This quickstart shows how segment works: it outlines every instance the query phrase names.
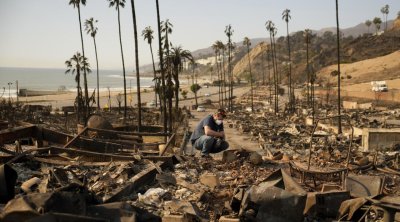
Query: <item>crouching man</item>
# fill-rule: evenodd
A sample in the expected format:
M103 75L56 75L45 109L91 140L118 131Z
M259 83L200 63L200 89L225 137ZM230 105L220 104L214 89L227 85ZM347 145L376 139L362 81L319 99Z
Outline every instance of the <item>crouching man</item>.
M209 115L202 119L196 127L193 132L190 139L194 148L201 151L201 157L209 157L209 153L217 153L228 149L229 145L225 140L224 128L223 124L223 120L226 116L224 109L218 109L213 115Z

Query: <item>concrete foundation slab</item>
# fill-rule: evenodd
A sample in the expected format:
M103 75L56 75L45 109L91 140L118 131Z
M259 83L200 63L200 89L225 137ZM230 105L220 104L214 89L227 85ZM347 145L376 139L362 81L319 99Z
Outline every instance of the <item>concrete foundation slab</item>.
M400 128L394 128L388 129L378 128L380 129L374 128L365 128L363 129L362 140L362 146L364 151L382 150L385 149L389 148L395 145L396 144L400 144Z

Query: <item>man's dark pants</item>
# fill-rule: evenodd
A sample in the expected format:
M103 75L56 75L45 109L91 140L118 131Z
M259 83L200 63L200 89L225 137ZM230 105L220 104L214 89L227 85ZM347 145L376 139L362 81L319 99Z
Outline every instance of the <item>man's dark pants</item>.
M227 142L221 139L217 139L217 138L205 135L203 135L195 141L193 145L195 149L200 150L201 150L201 155L207 155L210 153L217 153L225 150L228 149L229 145Z

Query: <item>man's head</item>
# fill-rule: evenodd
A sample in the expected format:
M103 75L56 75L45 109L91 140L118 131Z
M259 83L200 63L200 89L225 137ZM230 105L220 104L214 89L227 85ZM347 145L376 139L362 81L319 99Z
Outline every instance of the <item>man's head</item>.
M226 114L224 109L218 109L213 115L213 117L215 121L218 125L222 124L223 119L226 117Z

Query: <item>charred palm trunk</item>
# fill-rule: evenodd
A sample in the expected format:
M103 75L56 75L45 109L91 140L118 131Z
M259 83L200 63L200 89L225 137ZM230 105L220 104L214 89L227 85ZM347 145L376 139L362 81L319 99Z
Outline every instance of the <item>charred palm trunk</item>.
M217 73L218 81L218 102L220 108L221 106L221 94L220 79L219 69L218 58L218 52L215 52L215 61Z
M82 70L84 71L84 88L85 92L84 113L84 123L86 126L86 121L89 115L89 106L88 91L87 80L87 76L86 69ZM80 8L80 4L78 4L77 7L78 11L79 23L81 40L82 52L84 58L86 58L85 55L83 37L83 35L81 21Z
M290 38L288 25L288 21L287 23L287 42L288 46L289 66L289 77L288 75L289 80L288 89L289 105L289 109L291 113L294 111L294 105L292 87L292 75L291 70L292 72L291 61L291 55Z
M229 102L229 109L231 113L233 110L233 76L231 63L232 57L232 51L231 42L231 38L229 37L228 54L228 74L230 78L230 82L229 87L230 85Z
M77 123L80 123L81 115L80 117L81 108L80 106L81 102L81 98L80 81L80 71L78 67L77 72L76 80L77 84L77 90L76 105Z
M174 79L175 85L174 90L175 88L175 112L178 113L179 103L179 89L180 85L179 80L178 74L179 76L179 68L178 66L174 66Z
M314 86L315 88L314 81L315 81L314 76L316 74L312 73L311 82L311 93L312 109L312 120L314 125L315 123L315 90Z
M165 74L163 57L162 42L161 34L161 30L159 6L159 2L160 1L156 0L157 18L158 29L159 47L160 68L161 72L161 80L162 86L160 91L162 95L163 100L162 101L163 118L164 122L163 123L164 132L166 133L168 129L167 128L167 118L166 107L165 88Z
M279 87L278 85L279 77L277 63L276 51L275 42L275 38L274 40L275 35L273 32L272 37L272 43L273 59L274 63L273 61L275 72L275 106L275 113L278 113L279 111L279 100L278 102Z
M251 106L252 112L254 111L253 96L253 81L251 69L251 62L249 52L249 46L247 46L247 51L249 63L250 80L251 90Z
M198 106L197 93L197 91L195 91L195 104L197 108Z
M309 68L310 70L309 65L309 44L308 35L306 38L306 56L307 66L306 64L307 70L307 104L309 107L310 103L310 75Z
M270 63L271 58L270 53L271 52L267 51L267 62L268 76L269 92L269 102L271 106L272 103L272 85L271 78Z
M340 85L340 79L341 75L340 68L340 40L339 21L338 4L338 0L336 0L336 13L337 31L337 51L338 69L338 134L340 134L342 133L341 120L341 97L340 90L341 92ZM350 153L347 154L350 155Z
M151 53L152 61L153 69L154 77L154 81L155 83L154 88L156 88L156 72L154 58L152 47L151 42L149 45ZM155 89L154 95L155 93L154 97L155 95L155 104L156 108L158 105L157 96L157 92Z
M141 112L141 101L140 82L139 63L138 44L137 32L136 17L134 2L134 0L131 0L132 11L133 19L134 32L135 46L135 53L136 73L137 89L137 93L138 113L138 117L137 115L138 121L138 132L140 132L141 128L141 121L142 117Z
M274 91L274 111L275 115L277 114L276 103L276 98L275 98L277 94L277 90L276 85L277 80L275 66L274 52L273 48L273 44L272 31L270 33L270 48L271 48L270 52L273 70L273 75Z
M223 50L222 62L223 78L223 98L224 96L222 106L225 107L227 102L226 87L226 78L225 61L225 50Z
M96 61L96 65L97 79L97 107L99 111L100 109L100 101L99 90L100 92L99 83L99 71L98 60L97 49L95 37L93 37L95 50Z
M167 60L167 64L170 64L166 66L168 67L167 82L167 87L168 109L168 131L171 132L172 132L172 108L173 88L172 77L172 73L171 66L170 68L171 63L169 56L169 47L168 32L168 28L166 29L165 42L166 50L167 56L166 54Z
M126 119L127 115L127 104L126 87L126 76L124 60L123 50L122 41L121 33L120 18L120 9L118 6L117 10L118 14L118 22L119 34L120 46L122 61L123 70L123 74L124 92L124 119Z

